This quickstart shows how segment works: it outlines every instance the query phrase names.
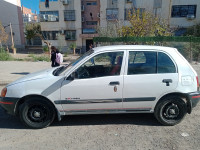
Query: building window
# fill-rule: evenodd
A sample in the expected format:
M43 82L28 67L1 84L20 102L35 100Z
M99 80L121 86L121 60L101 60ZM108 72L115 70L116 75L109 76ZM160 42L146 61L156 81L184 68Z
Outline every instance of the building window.
M133 8L128 8L130 9L125 9L124 15L124 19L127 20L129 20L129 12L132 16L133 12L135 12ZM140 18L142 18L142 14L145 10L145 8L141 8L137 8L137 11L139 9L139 14Z
M118 19L118 9L116 8L112 8L114 9L108 9L106 10L106 14L107 20L114 20Z
M65 33L65 40L76 40L76 31L72 30L66 30Z
M83 30L82 28L82 33L85 34L93 34L97 33L96 29L92 28L84 28Z
M42 31L42 36L43 36L45 40L57 40L57 39L59 32L60 31Z
M174 5L173 4L172 9L171 17L187 17L189 15L194 15L196 18L196 10L197 6L195 5Z
M59 20L59 12L57 11L40 11L40 21L43 22L58 22Z
M75 21L75 10L65 10L64 13L64 21Z
M97 21L86 21L86 24L89 25L97 25Z
M97 5L97 2L95 1L90 1L86 2L86 5Z

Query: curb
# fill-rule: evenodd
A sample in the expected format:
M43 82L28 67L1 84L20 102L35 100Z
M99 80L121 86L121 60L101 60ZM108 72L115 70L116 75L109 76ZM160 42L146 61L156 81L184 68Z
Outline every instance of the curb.
M6 86L8 84L12 82L13 81L0 81L0 86Z

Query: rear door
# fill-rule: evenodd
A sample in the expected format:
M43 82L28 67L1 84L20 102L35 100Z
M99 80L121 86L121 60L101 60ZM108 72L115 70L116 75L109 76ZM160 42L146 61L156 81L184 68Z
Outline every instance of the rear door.
M128 58L128 62L126 67L127 73L126 72L124 78L123 101L123 107L130 110L135 111L150 111L156 103L156 99L162 95L169 92L174 90L177 87L178 83L178 77L177 68L174 62L169 56L169 55L163 52L151 51L139 50L137 51L129 51Z

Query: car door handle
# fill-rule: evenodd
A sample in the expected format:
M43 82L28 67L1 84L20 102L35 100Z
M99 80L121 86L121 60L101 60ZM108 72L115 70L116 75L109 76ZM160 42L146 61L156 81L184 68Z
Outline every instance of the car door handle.
M110 82L109 85L113 86L117 85L120 85L120 82L118 81L112 81L114 82Z
M168 83L172 83L172 79L163 79L162 82L167 84L165 85L167 86L171 85Z

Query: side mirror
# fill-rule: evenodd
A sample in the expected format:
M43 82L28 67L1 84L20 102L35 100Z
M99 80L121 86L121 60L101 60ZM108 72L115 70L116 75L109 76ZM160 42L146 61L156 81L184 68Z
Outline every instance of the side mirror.
M74 81L73 80L78 76L76 74L78 73L74 72L72 74L68 76L66 80Z

